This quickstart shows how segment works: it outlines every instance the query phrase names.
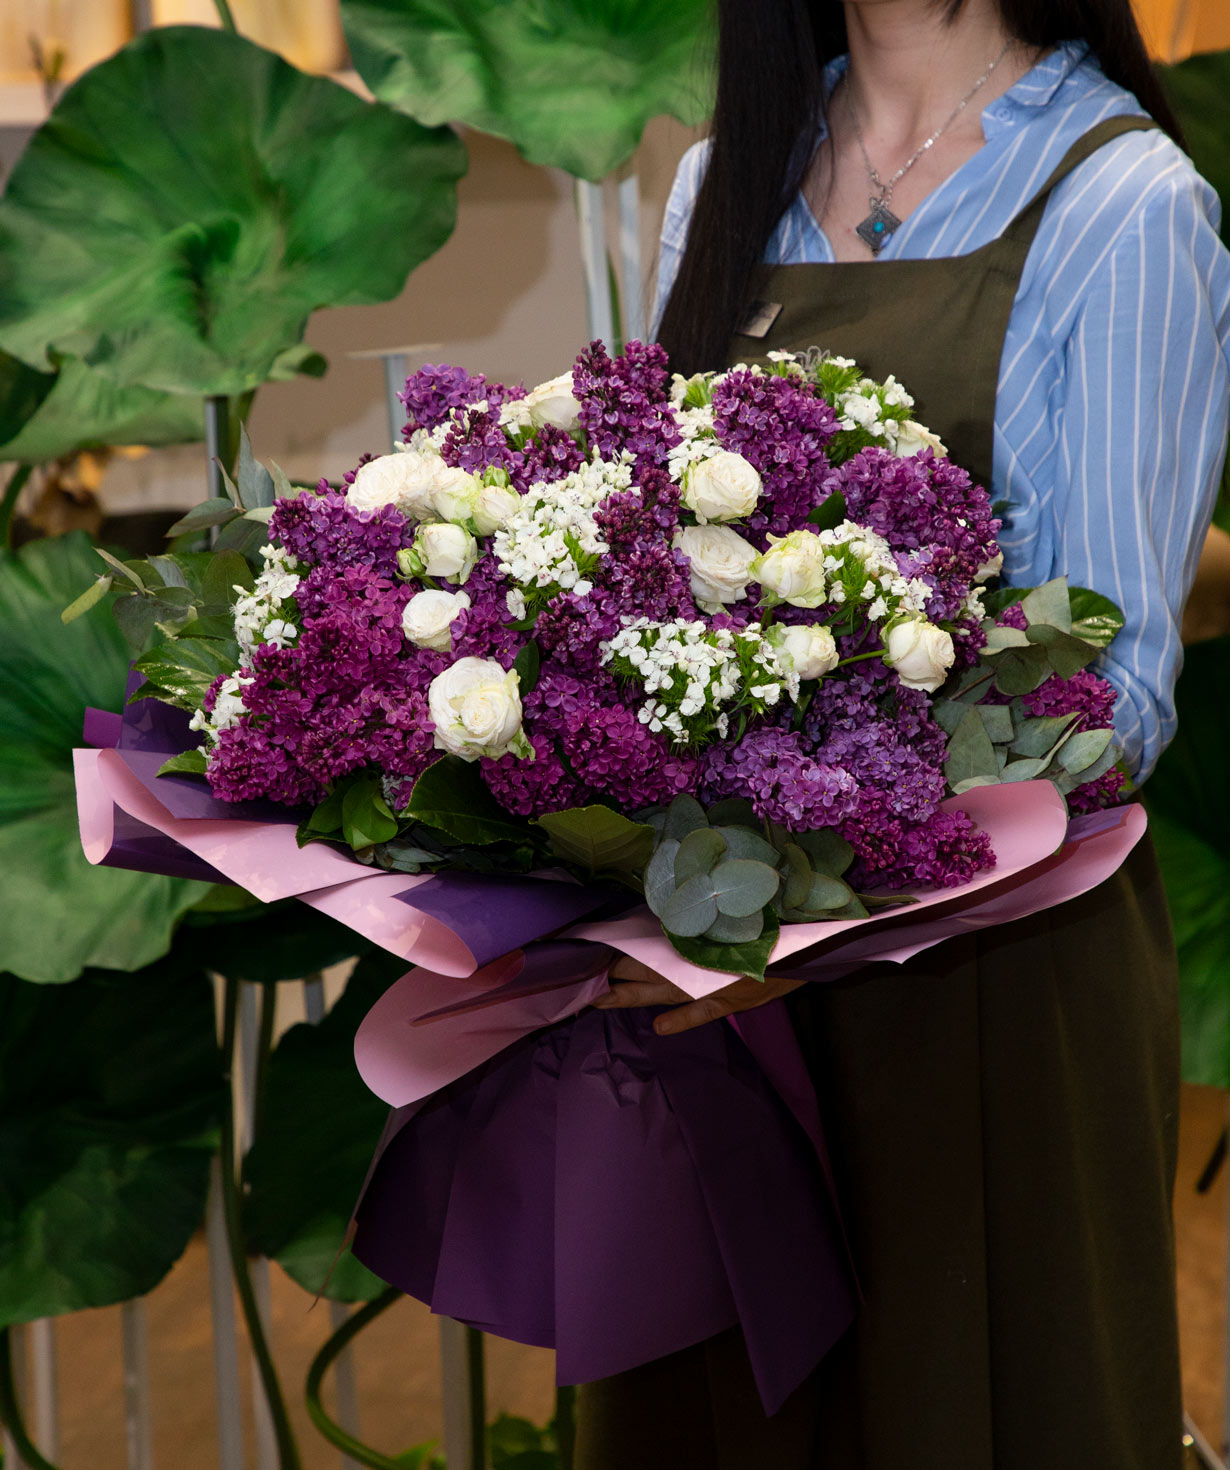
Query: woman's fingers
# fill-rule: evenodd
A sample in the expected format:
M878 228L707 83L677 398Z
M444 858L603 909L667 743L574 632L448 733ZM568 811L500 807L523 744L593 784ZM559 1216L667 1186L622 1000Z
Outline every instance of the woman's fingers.
M790 980L770 979L762 982L750 977L743 977L709 996L694 1000L678 987L636 961L623 959L612 970L614 982L611 991L592 1002L595 1007L605 1009L647 1006L673 1006L672 1010L655 1018L654 1028L658 1035L675 1034L736 1012L754 1008L789 992L804 982ZM621 970L628 975L648 977L620 980L616 972Z
M654 980L616 981L608 993L597 998L592 1004L598 1008L619 1008L645 1006L675 1005L691 999L686 993L668 981L660 978Z

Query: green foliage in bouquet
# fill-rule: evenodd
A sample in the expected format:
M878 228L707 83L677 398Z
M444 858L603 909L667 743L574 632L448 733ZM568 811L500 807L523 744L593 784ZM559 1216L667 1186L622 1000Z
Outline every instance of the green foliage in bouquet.
M1184 1077L1191 1082L1230 1088L1230 774L1223 756L1227 689L1230 685L1230 638L1224 637L1190 646L1176 692L1178 732L1143 789L1164 880L1180 963Z
M122 1301L152 1289L178 1259L202 1217L222 1106L222 1068L215 1038L213 988L186 946L135 976L90 968L72 986L37 986L0 973L0 1289L0 1326Z
M650 117L666 112L691 125L705 119L712 106L710 7L702 0L550 0L341 0L341 14L355 67L376 96L430 125L456 121L512 141L530 162L560 167L577 176L597 181L631 156Z
M118 625L102 616L63 627L59 613L98 563L87 537L78 534L53 541L33 542L16 553L0 553L0 643L4 647L0 692L0 862L6 875L5 903L9 918L0 947L0 967L28 980L54 984L73 980L87 965L131 971L166 953L177 918L208 891L207 885L157 875L92 867L82 854L70 751L81 744L85 708L118 709L122 701L129 660Z
M338 83L301 73L277 56L233 34L193 26L151 29L67 89L12 171L0 208L0 347L44 373L73 358L120 386L191 395L240 394L291 368L319 368L299 345L306 320L316 307L388 300L400 290L408 271L440 246L454 227L456 182L465 169L465 150L448 129L428 130L389 108L364 102Z

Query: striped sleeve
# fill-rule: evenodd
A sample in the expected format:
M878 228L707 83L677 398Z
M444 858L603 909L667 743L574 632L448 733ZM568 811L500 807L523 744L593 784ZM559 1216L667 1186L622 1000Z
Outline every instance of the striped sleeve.
M1109 596L1123 609L1127 623L1100 668L1120 693L1114 717L1131 765L1146 776L1175 728L1173 689L1182 659L1178 626L1211 515L1225 454L1230 383L1224 344L1230 334L1230 281L1204 184L1187 166L1177 166L1157 178L1086 289L1068 341L1059 409L1058 482L1052 509L1057 523L1054 572Z

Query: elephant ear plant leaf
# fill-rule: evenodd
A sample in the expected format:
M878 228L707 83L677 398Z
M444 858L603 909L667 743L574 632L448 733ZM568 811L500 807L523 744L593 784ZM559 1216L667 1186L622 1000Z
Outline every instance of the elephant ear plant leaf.
M650 117L667 112L692 125L707 117L712 106L711 41L707 0L473 0L341 0L342 18L355 67L376 96L430 125L454 120L512 141L530 162L560 167L577 176L597 181L631 156Z
M91 866L80 849L71 749L81 743L85 707L118 710L122 706L129 661L123 637L112 619L98 611L65 627L60 611L105 569L83 533L69 537L30 543L16 553L0 553L0 867L5 875L5 923L0 926L0 967L27 980L49 983L70 982L88 965L124 970L139 968L166 953L178 916L209 891L207 885L162 876Z
M234 34L197 27L154 28L84 75L64 93L13 169L0 205L0 347L42 372L71 356L119 384L203 396L248 392L275 374L315 365L285 357L300 341L307 318L317 307L385 301L399 292L408 272L443 243L455 224L456 182L465 169L465 149L449 129L427 129L393 109L363 101L337 83L301 73L279 57Z

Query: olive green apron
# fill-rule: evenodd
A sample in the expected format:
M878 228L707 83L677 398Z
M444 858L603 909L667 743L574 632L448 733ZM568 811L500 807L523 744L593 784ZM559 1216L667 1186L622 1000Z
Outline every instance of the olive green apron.
M812 1069L865 1300L852 1330L778 1416L763 1417L737 1331L581 1391L577 1470L1067 1470L1168 1470L1179 1466L1181 1418L1170 1205L1177 1147L1178 1077L1177 979L1163 894L1147 838L1116 876L1089 894L1025 920L945 942L902 966L876 966L844 982L807 985L789 1000ZM1079 139L1034 200L997 240L962 258L762 267L752 288L764 337L735 336L730 362L816 345L854 358L877 379L893 372L916 397L916 413L984 483L989 483L996 387L1005 332L1025 259L1053 185L1110 138L1152 122L1116 117Z

